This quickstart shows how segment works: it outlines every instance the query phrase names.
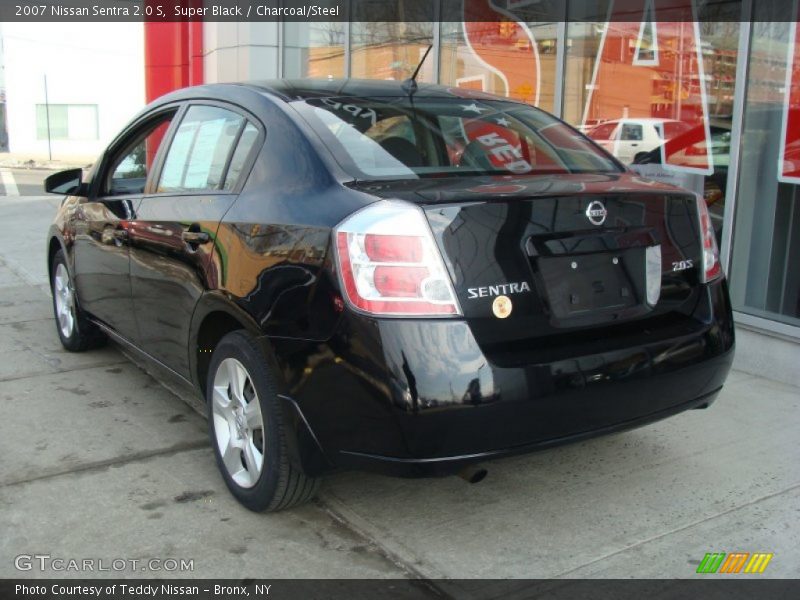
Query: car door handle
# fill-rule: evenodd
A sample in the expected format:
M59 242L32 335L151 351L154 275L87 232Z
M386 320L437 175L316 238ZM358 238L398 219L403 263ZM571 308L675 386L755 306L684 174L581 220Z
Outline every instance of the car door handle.
M147 226L145 229L150 233L167 237L174 235L172 231L159 226Z
M209 242L210 238L209 234L205 232L189 231L184 231L182 234L182 238L186 243L191 244L204 244Z

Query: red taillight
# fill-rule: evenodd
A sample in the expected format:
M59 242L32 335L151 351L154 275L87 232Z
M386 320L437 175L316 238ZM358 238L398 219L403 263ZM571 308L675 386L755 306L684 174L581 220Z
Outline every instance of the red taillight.
M708 210L706 201L703 197L698 195L696 198L702 243L702 261L701 282L709 282L722 275L722 269L719 257L719 253L714 230Z
M353 215L337 227L336 234L337 258L345 297L355 308L370 314L396 316L406 315L431 316L461 314L450 281L422 210L413 205L397 201L383 201L375 204Z
M374 284L376 289L382 296L389 297L397 297L414 298L421 296L421 284L429 275L428 268L422 267L378 266L373 273Z
M401 235L387 235L365 234L364 245L367 256L372 260L379 262L399 262L416 263L422 260L423 243L420 237Z

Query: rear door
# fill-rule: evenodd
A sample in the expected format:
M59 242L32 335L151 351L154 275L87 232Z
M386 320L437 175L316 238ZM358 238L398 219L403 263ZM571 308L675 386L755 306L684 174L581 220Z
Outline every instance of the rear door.
M129 231L144 193L146 181L154 165L160 146L177 111L175 106L145 118L109 149L92 185L89 201L80 205L75 224L75 280L82 308L130 341L137 340L138 332L131 301L131 290L129 274Z
M233 203L252 162L255 146L263 137L263 131L254 118L234 107L220 104L193 103L186 109L165 153L157 178L142 201L130 231L132 297L142 348L169 368L189 379L188 343L190 322L196 304L205 289L215 288L226 257L214 251L218 223Z

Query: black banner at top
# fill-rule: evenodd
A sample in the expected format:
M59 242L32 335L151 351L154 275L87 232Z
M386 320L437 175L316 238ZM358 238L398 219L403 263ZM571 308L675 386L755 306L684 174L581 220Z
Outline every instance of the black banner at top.
M0 4L0 22L137 22L214 21L369 22L429 22L434 21L475 22L517 20L531 22L549 22L640 21L644 10L657 22L722 21L755 20L769 22L797 21L799 0L104 0L3 0Z

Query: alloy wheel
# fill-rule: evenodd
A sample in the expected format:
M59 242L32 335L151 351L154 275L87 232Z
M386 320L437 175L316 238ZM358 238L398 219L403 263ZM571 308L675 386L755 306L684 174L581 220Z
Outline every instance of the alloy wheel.
M227 358L220 363L214 378L212 404L215 437L223 463L234 482L244 488L251 488L256 484L263 469L265 448L264 427L260 404L251 376L242 363L233 358Z
M73 333L75 325L75 308L74 295L68 271L63 263L58 263L54 278L54 287L53 291L56 305L56 314L59 328L64 338L70 338Z

